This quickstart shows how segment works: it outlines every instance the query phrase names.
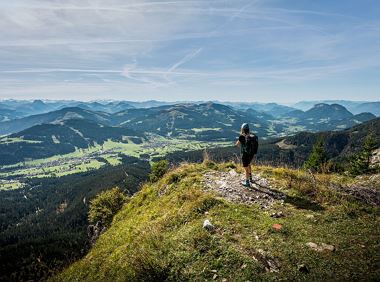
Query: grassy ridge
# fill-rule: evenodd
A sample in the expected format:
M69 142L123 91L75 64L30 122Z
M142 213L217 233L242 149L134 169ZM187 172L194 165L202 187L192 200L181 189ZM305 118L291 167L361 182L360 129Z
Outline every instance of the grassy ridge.
M184 165L168 173L165 177L155 184L146 184L115 217L109 230L103 234L88 255L51 280L56 281L133 281L192 280L201 281L210 279L233 281L285 279L292 280L375 280L380 278L379 263L379 209L360 203L350 197L331 190L328 186L334 184L353 183L354 179L331 175L317 175L315 180L303 171L266 167L256 167L256 171L269 179L274 186L289 196L284 204L278 203L269 210L263 210L255 205L234 204L202 189L202 176L206 171L213 170L229 171L235 164L209 164ZM279 273L266 271L263 261L254 259L262 249L267 257L276 262L279 268ZM308 242L333 244L337 249L333 252L317 252L304 245ZM202 222L208 218L216 227L215 232L209 232L202 228ZM282 218L271 218L270 213L282 211L286 216ZM298 270L298 264L305 264L310 273L303 273ZM280 223L283 227L281 231L274 231L272 227L273 223Z

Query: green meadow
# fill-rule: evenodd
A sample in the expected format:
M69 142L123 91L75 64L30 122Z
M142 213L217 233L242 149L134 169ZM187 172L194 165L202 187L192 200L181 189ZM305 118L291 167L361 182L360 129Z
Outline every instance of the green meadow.
M151 135L139 145L128 138L124 139L123 142L114 141L109 139L102 144L96 144L94 146L84 149L77 148L74 152L62 155L56 155L48 158L31 160L10 165L3 166L0 170L0 180L7 180L7 184L0 182L0 190L16 189L22 187L24 179L30 178L57 177L98 169L103 166L108 165L115 166L121 164L122 156L142 157L150 159L152 157L164 158L167 154L178 151L202 150L211 147L229 146L231 142L205 142L193 140L187 140L163 137L158 135ZM25 142L28 140L12 138L14 139L2 138L0 142ZM17 181L14 183L8 183L11 180Z

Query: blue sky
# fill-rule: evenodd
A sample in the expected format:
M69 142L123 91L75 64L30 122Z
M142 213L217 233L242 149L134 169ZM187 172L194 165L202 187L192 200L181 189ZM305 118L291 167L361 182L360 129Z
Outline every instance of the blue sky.
M184 100L252 101L290 103L303 100L338 99L365 100L380 100L380 1L358 0L318 0L207 1L169 1L85 0L15 0L0 2L0 99L66 99L93 100L97 99L140 100L156 99L173 101Z

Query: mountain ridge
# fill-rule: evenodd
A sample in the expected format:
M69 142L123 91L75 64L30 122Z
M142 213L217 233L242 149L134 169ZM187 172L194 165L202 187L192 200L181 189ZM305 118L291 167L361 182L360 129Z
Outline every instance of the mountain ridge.
M243 186L230 187L227 180L224 190L235 189L228 194L246 198L244 202L236 201L208 188L215 180L219 190L227 178L231 176L239 178L240 170L232 163L220 164L207 161L202 164L187 164L172 170L156 183L148 183L116 214L109 229L102 234L87 256L73 264L52 279L52 281L100 281L109 280L148 281L217 280L245 281L250 279L269 280L277 279L292 280L310 279L315 280L328 279L336 280L347 276L362 279L374 279L380 275L375 263L376 251L374 247L379 232L371 222L377 215L360 211L360 207L369 207L350 196L333 189L335 184L344 187L350 183L347 178L317 175L312 179L309 174L281 168L255 167L254 175L258 184L254 191L244 191ZM284 198L274 198L272 204L266 204L270 197L267 193L283 194ZM356 217L346 217L348 203L357 203L349 210L356 213Z

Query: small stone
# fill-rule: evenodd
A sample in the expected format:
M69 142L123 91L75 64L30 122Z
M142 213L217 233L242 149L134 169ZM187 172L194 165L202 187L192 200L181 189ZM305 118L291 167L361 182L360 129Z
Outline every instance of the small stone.
M307 244L306 242L306 246L307 246L315 250L319 249L318 248L318 245L316 243L312 242L308 242Z
M218 276L219 275L215 274L214 273L213 280L217 280L216 279Z
M207 211L203 214L208 215L210 213Z
M212 271L210 272L217 273L217 270L213 269L214 270L210 270Z
M227 280L228 279L224 278L223 277L222 282L227 282Z
M229 172L230 176L236 176L237 174L238 173L234 170L230 170Z
M308 219L313 219L315 216L311 214L307 214L306 217Z
M323 243L320 244L322 245L315 244L317 243L309 242L307 243L306 244L306 245L314 250L319 252L327 250L332 252L335 251L335 246Z
M285 216L281 210L280 212L276 212L271 214L270 216L274 218L280 218Z
M309 273L309 270L305 264L299 264L298 267L298 271L299 271L303 273Z
M241 269L245 269L247 266L247 264L243 264L241 267Z
M213 224L211 224L211 222L207 219L206 219L203 224L203 228L209 231L215 230L213 229L215 228Z
M322 242L321 247L325 250L327 250L332 252L335 251L335 246L323 243Z

